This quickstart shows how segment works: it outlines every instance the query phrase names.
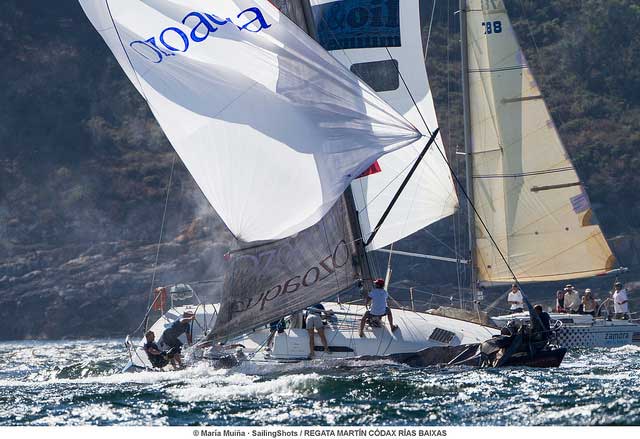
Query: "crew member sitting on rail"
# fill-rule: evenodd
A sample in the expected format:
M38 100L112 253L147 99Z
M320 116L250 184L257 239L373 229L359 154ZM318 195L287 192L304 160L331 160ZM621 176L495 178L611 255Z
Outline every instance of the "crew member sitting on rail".
M310 350L309 357L311 360L315 355L315 331L317 331L324 348L324 353L330 353L330 349L328 346L324 328L324 324L322 320L322 313L329 313L322 304L319 303L307 309L307 316L305 322L309 338L309 346Z
M366 323L371 319L377 319L381 320L383 316L387 315L392 332L399 328L393 322L393 317L390 309L388 306L387 301L389 296L387 291L384 288L385 281L382 279L376 279L374 283L374 289L368 293L366 301L367 306L370 302L371 304L370 310L366 311L360 322L360 329L359 333L360 337L364 337L364 328Z
M631 317L629 316L628 297L627 290L623 288L623 284L617 281L614 285L614 291L612 297L614 305L614 318L617 319L627 320Z
M173 356L179 367L184 367L181 358L181 348L183 344L179 337L183 334L185 334L189 345L192 345L191 323L195 318L194 312L186 311L181 317L172 322L170 326L164 331L159 340L159 345L165 345L170 348L170 350L174 352Z
M597 305L596 301L592 295L591 289L587 288L584 295L581 300L582 302L581 310L580 314L589 314L595 317Z
M512 314L519 313L523 312L523 306L524 300L523 295L519 288L518 288L517 284L512 284L511 289L508 294L508 303L510 306L510 311Z

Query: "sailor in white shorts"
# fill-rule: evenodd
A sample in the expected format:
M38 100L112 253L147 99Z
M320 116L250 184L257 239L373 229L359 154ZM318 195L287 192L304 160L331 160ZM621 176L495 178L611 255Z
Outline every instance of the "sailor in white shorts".
M326 339L323 321L321 316L322 312L326 312L324 306L321 304L317 304L307 309L306 328L308 332L310 353L309 354L310 359L314 358L315 354L315 330L318 334L319 335L324 348L324 352L331 353Z

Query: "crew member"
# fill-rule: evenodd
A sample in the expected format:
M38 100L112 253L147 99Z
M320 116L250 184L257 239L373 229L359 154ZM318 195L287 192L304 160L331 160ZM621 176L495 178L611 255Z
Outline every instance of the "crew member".
M556 312L561 313L567 312L565 310L565 303L564 299L565 295L565 291L563 290L557 290L556 295Z
M628 299L628 295L627 290L623 288L623 284L617 281L614 285L614 290L612 298L614 305L614 319L620 319L627 320L630 318L629 314Z
M367 294L366 305L371 304L370 310L366 311L360 322L360 329L359 333L360 337L364 337L364 327L367 321L372 318L381 318L386 315L388 318L392 331L398 330L398 326L393 324L393 317L387 302L389 296L387 291L383 288L385 283L383 279L376 279L374 283L374 289Z
M324 352L330 353L325 333L324 326L322 319L322 313L328 313L322 304L319 303L307 309L307 316L305 321L309 339L309 346L310 350L309 357L311 360L315 355L315 331L317 331L324 348Z
M596 310L597 306L596 300L593 298L591 289L587 288L581 300L582 302L581 310L580 314L589 314L595 317Z
M578 312L581 304L581 300L578 293L572 285L568 284L565 288L564 302L565 308L568 312L574 314Z
M174 320L171 324L163 333L159 340L159 345L166 345L173 352L173 356L179 367L183 367L181 356L181 348L183 344L179 337L185 333L188 344L192 345L191 323L195 318L194 312L187 311L183 313L182 317Z
M145 351L150 362L154 368L163 368L168 364L169 360L166 352L161 351L157 344L155 342L155 334L152 330L145 333L146 342L143 346L143 350Z
M510 310L511 314L523 312L524 297L517 284L512 284L511 289L508 294L508 303L510 306Z
M534 336L537 340L544 341L548 340L551 328L550 327L550 315L544 311L541 304L535 304L534 309L539 318L531 318L533 333ZM539 326L542 324L542 327Z

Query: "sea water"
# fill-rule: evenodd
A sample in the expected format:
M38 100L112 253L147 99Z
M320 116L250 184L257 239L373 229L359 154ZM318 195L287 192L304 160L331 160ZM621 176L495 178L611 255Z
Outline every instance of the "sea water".
M613 349L586 349L569 352L561 368L543 370L527 368L481 369L464 367L415 369L386 362L331 361L293 364L245 363L233 369L217 370L202 363L180 371L119 373L128 358L123 343L117 340L0 343L0 425L205 425L220 426L243 425L299 425L398 426L423 425L640 425L640 347L630 346Z

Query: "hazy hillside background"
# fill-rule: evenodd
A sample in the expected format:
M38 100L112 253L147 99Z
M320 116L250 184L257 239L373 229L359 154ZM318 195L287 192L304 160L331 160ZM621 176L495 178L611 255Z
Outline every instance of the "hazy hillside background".
M75 1L5 0L0 11L0 39L3 49L0 85L0 339L117 335L136 327L147 304L165 202L166 190L175 154L145 105ZM639 266L640 178L640 7L635 0L518 0L506 1L519 36L571 156L586 186L598 217L624 265ZM228 249L229 237L180 161L176 160L155 284L220 278L224 254ZM457 144L462 148L459 36L457 32L456 1L438 0L428 50L428 67L444 136L455 167L464 167L455 154ZM456 294L457 276L454 266L395 258L394 278L399 284L408 279L426 289L447 296ZM464 220L447 220L401 243L397 248L453 256L455 237L464 240ZM202 286L202 294L214 295L219 284ZM429 22L433 3L425 1L425 24ZM637 279L634 272L624 280ZM381 256L378 266L387 264Z

